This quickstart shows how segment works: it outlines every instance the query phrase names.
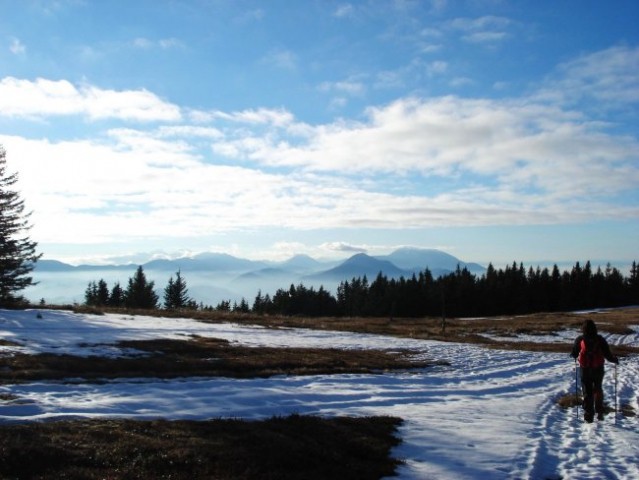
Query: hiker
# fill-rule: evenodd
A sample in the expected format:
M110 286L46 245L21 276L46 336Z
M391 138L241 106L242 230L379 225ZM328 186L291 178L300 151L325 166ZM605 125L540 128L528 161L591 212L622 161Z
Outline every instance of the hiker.
M578 359L581 370L581 381L584 398L583 403L585 421L591 423L596 411L598 420L603 420L604 410L604 404L602 384L604 375L604 359L616 364L620 363L618 358L611 353L608 343L604 337L598 334L596 325L593 320L588 319L584 321L582 328L582 334L575 339L571 354L573 358Z

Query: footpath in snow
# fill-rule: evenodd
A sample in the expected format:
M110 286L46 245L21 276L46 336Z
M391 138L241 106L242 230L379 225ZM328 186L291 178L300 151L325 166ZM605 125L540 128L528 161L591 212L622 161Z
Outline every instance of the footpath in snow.
M393 453L406 462L398 471L400 479L546 479L591 478L639 480L639 418L609 414L603 422L586 425L578 418L576 409L560 409L555 402L560 396L575 390L575 373L568 343L565 355L493 350L475 346L360 334L293 329L273 329L225 324L205 324L187 319L164 319L118 315L79 315L67 312L44 311L39 319L36 311L0 311L0 338L20 345L0 348L0 355L10 355L15 351L68 353L78 355L125 355L111 344L124 339L185 338L195 335L216 337L248 345L359 348L407 348L429 358L448 361L452 365L378 375L332 375L277 377L266 379L190 378L167 380L147 378L88 383L78 379L61 382L40 382L0 386L0 396L12 399L0 402L0 422L20 422L79 417L108 417L188 419L235 417L254 419L295 413L327 416L393 415L406 420L399 432L403 442ZM618 371L618 396L620 404L630 404L637 411L639 358L623 358ZM608 366L604 390L609 403L614 403L614 366ZM639 345L639 332L632 335L608 336L609 343ZM565 339L576 337L577 331L566 331Z

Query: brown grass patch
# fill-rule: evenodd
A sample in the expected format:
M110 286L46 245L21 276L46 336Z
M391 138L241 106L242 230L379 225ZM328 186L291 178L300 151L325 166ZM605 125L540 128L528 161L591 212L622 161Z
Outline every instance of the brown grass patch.
M581 407L583 401L582 397L573 393L563 395L558 398L556 402L559 407L564 408Z
M402 370L428 367L438 362L414 359L410 351L357 350L310 348L249 347L232 344L227 341L213 338L197 337L191 340L173 340L167 339L123 341L118 343L119 347L138 350L144 354L135 357L113 358L93 356L83 357L45 353L36 355L18 354L0 359L0 383L13 383L26 381L80 377L87 380L141 377L171 378L190 376L220 376L238 378L268 377L276 375L305 375L351 373L380 373L391 370Z
M185 311L141 310L137 311L112 309L98 310L92 309L91 314L104 311L134 315L153 315L167 317L186 317L209 323L231 322L246 325L259 325L271 328L303 328L355 332L462 343L472 343L498 348L522 350L557 352L567 352L572 345L558 342L547 344L490 339L486 335L508 338L515 338L520 335L553 335L565 330L580 330L585 319L593 319L597 324L600 332L620 334L633 334L639 324L639 308L629 307L585 313L561 312L479 318L475 319L453 318L446 319L446 328L442 329L442 318L325 317L314 318L297 316L265 315L246 313L207 311ZM622 356L639 353L639 347L615 347L615 352ZM78 312L84 311L79 307Z
M395 433L402 420L393 417L337 418L328 419L295 415L290 417L251 422L234 420L180 421L84 420L0 426L0 473L3 478L49 479L54 478L77 479L261 479L376 479L392 475L400 462L390 456L390 450L400 442Z
M255 324L273 328L290 327L369 333L384 335L483 345L494 348L520 350L555 352L569 352L571 344L558 342L548 343L498 340L487 337L486 335L508 338L515 338L520 335L555 335L564 330L580 330L585 319L593 319L602 333L633 334L639 324L639 308L625 308L586 313L544 313L516 316L491 317L475 319L452 318L446 320L446 328L442 329L441 318L337 318L320 318L244 315L214 312L200 312L194 317L204 322L214 322L229 321L241 324ZM639 353L639 348L627 346L614 346L615 354L622 356ZM208 317L205 313L213 314Z
M577 407L581 408L583 400L581 396L570 393L561 396L557 398L556 402L558 406L565 409ZM629 404L623 404L618 406L619 413L624 417L633 417L637 415L633 406ZM615 406L608 403L604 404L604 412L607 414L612 414L616 413Z
M461 343L469 343L486 346L491 348L547 352L569 352L572 344L564 342L524 342L514 340L520 335L555 335L564 330L580 330L585 319L592 319L597 323L600 333L633 334L639 324L639 308L629 307L585 313L561 312L510 316L489 317L473 319L455 318L446 319L446 326L443 330L441 318L326 317L314 318L307 317L272 315L259 315L250 313L193 311L136 311L107 309L106 311L134 315L153 315L169 317L188 317L207 323L231 322L243 325L259 325L269 328L303 328L323 330L345 331ZM639 353L639 348L628 346L614 346L614 353L621 357ZM487 336L500 337L498 340Z

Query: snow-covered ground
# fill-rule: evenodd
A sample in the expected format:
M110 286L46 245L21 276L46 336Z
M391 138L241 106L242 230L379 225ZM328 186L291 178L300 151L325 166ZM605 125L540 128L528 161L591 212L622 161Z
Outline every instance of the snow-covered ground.
M175 380L131 379L91 383L76 380L0 386L0 408L0 422L82 417L179 418L198 419L228 417L255 419L292 413L322 415L392 415L406 419L399 433L404 441L393 453L407 462L398 471L401 479L639 479L639 418L610 414L603 422L587 425L578 418L576 409L563 410L555 405L556 398L575 389L575 369L569 354L554 354L492 350L470 345L443 343L372 335L293 329L274 329L226 324L204 324L192 320L116 315L79 315L67 312L0 311L0 338L18 343L19 347L0 347L0 357L13 351L73 353L79 355L116 355L136 353L121 351L109 344L125 339L186 338L192 335L210 336L250 345L361 348L407 348L432 359L449 361L451 366L379 375L326 375L243 380L223 378L187 378ZM618 368L617 392L620 404L629 404L637 410L639 357L625 358ZM614 404L614 366L609 365L604 389L609 403ZM639 345L639 332L632 335L608 336L609 343ZM577 335L577 331L566 331L562 335L567 341Z

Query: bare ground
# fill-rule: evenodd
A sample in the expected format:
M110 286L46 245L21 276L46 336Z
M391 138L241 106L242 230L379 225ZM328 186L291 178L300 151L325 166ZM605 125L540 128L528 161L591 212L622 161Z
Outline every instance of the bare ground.
M202 421L76 420L1 426L0 431L0 478L89 480L108 479L241 479L245 480L326 479L376 479L391 475L400 462L390 456L390 449L400 442L394 433L402 420L390 417L342 418L324 419L305 415L251 422L230 419Z

